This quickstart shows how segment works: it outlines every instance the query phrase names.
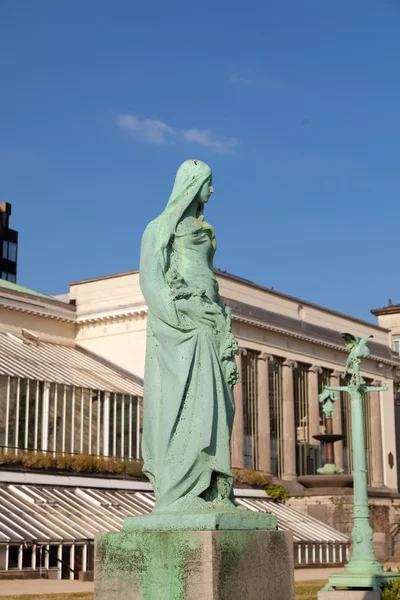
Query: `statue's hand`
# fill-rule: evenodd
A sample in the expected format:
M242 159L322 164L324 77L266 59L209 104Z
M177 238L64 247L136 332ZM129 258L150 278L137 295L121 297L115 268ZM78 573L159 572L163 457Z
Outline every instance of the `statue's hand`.
M178 311L184 314L194 322L214 326L216 326L221 319L222 313L220 308L215 304L203 302L200 298L196 297L186 298L177 300L176 304Z

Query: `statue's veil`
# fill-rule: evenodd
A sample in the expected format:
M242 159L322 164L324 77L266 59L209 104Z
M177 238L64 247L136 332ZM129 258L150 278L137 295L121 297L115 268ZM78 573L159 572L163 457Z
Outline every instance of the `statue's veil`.
M163 321L176 327L178 322L174 303L170 299L169 290L164 278L168 267L168 246L184 213L193 201L204 183L212 176L211 169L203 162L196 160L188 160L183 163L177 173L174 186L167 205L163 213L148 225L143 236L141 246L140 271L140 284L145 297L150 299L149 307L153 314ZM156 297L154 293L154 289L158 290Z

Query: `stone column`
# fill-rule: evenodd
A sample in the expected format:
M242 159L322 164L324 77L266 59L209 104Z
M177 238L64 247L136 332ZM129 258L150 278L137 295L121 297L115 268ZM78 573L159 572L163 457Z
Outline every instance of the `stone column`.
M320 433L320 419L318 393L318 373L322 372L321 368L314 365L308 371L308 413L309 411L308 420L308 443L319 447L320 442L312 437Z
M282 366L282 370L283 406L283 451L284 457L283 480L291 480L296 478L296 437L295 422L294 399L293 372L293 368L298 364L291 360L286 360Z
M383 445L382 434L381 411L381 394L378 390L377 392L370 392L370 407L371 429L372 463L371 483L372 487L384 487L383 458ZM382 386L382 381L373 381L372 386Z
M258 356L257 365L257 397L258 419L258 469L267 473L271 473L270 456L270 421L269 398L269 377L268 366L269 362L273 362L274 358L270 355L263 353Z
M50 403L50 383L44 381L42 400L43 398L42 413L42 417L41 430L42 434L41 439L41 450L46 451L49 449L49 425ZM65 432L66 424L64 421L63 426Z
M332 424L333 426L333 434L342 434L341 402L340 392L336 392L337 400L335 403L335 411ZM343 468L343 441L341 440L334 443L334 462L338 468ZM337 386L341 385L341 373L337 371L333 371L330 377L330 386Z
M109 450L109 428L110 422L109 424L110 418L110 392L104 392L103 411L103 455L108 457L110 453Z
M231 442L231 460L233 468L244 468L244 433L243 410L243 386L241 382L234 386L235 415L234 419ZM247 350L241 348L239 352L236 356L236 361L239 374L242 380L242 355L247 355Z

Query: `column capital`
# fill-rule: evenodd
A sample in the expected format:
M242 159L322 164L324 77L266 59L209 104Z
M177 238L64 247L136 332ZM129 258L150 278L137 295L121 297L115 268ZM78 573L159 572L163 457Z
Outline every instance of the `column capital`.
M239 351L238 354L241 355L246 356L247 354L247 349L245 348L239 347Z
M261 353L257 356L257 360L267 362L272 363L275 361L275 357L272 355L265 353Z
M340 371L335 370L331 372L330 376L332 377L339 378L339 379L343 378L344 373Z
M297 362L293 360L289 359L286 359L282 364L282 366L292 368L296 368L297 366Z
M323 370L322 367L321 367L317 365L310 365L308 369L308 372L318 373L322 373Z

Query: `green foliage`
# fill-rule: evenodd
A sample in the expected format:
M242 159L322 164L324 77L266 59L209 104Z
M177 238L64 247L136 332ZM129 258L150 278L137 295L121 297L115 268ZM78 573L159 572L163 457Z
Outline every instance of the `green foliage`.
M145 478L145 476L142 471L143 463L142 461L131 461L124 464L126 464L126 468L125 473L131 477L138 478Z
M391 581L383 583L381 586L382 593L381 594L381 600L400 600L400 579L395 579Z
M95 456L87 454L70 454L56 453L55 455L49 452L22 451L17 454L14 452L6 452L0 455L0 465L20 467L32 469L49 470L57 470L70 472L83 473L111 474L118 475L127 475L131 477L144 478L142 471L143 461L128 461L118 457L113 457Z
M271 483L272 479L271 475L258 471L251 469L232 469L233 474L235 483L240 483L245 484L256 487L263 488Z
M274 501L279 502L285 503L286 499L288 498L289 494L287 490L283 485L279 484L271 484L265 490L268 496L272 498Z

